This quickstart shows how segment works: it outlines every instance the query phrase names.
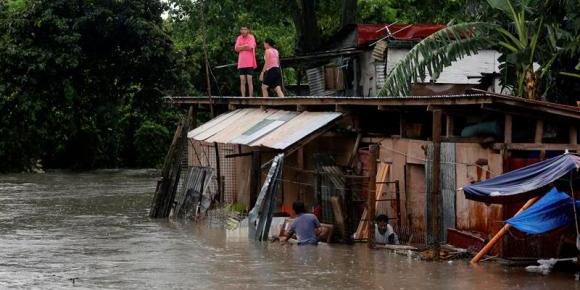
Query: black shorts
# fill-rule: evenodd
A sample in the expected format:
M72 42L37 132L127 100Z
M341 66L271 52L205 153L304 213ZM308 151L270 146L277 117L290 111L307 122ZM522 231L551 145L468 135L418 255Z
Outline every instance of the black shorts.
M282 84L282 80L281 71L279 67L273 67L265 72L263 80L263 84L264 84L271 88L275 88L277 86L281 86Z
M254 71L254 69L250 67L246 67L248 68L240 68L238 69L239 73L240 76L245 75L253 75Z

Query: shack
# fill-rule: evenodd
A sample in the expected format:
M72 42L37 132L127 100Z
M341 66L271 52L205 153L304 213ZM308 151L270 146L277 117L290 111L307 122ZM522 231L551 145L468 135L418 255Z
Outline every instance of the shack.
M522 203L488 205L467 200L457 189L539 161L566 151L580 152L577 133L580 126L580 108L571 106L527 99L481 91L473 91L469 94L378 98L374 97L339 97L319 96L278 98L234 97L167 97L167 101L177 106L190 107L193 113L212 110L216 117L188 132L187 162L189 166L211 168L215 173L208 190L215 200L228 204L237 203L249 210L254 203L272 158L279 153L286 154L281 177L282 191L274 207L277 214L289 213L293 200L302 200L319 214L324 223L337 223L331 197L339 196L346 221L340 238L357 236L364 213L370 186L376 188L377 212L387 214L403 242L428 243L433 239L432 232L439 232L442 242L449 239L465 240L465 233L486 240L501 228L503 221L513 216ZM531 257L551 255L550 242L540 238L532 241L526 236L508 235L498 251L501 255ZM440 188L442 196L442 222L440 230L433 231L431 220L434 203L430 189L433 166L433 139L441 139L440 170ZM378 171L369 173L369 147L372 143L379 146ZM370 184L362 176L376 175L376 184ZM523 243L536 243L538 247L521 247Z
M317 96L376 96L383 87L387 76L401 59L402 60L415 45L425 38L446 27L444 24L368 24L360 23L346 26L328 39L319 50L292 56L284 56L280 60L282 70L293 69L296 73L296 83L285 83L286 90L292 94L300 96L308 95ZM497 51L487 49L461 59L444 69L437 79L426 78L421 82L414 84L411 95L438 95L461 94L473 88L499 93L503 93L499 83L499 63L497 59L500 55ZM233 68L235 63L215 66L216 69Z
M297 91L297 94L337 96L376 96L384 85L386 77L398 62L402 60L417 43L447 26L441 24L352 24L344 27L327 41L324 47L317 51L281 59L282 66L287 68L292 67L305 72L308 85L308 91ZM416 95L437 95L460 94L468 89L477 88L499 93L501 91L498 78L499 64L497 60L499 53L494 50L482 50L476 54L467 56L444 69L440 76L436 79L425 78L424 82L416 83L411 94ZM301 83L302 75L298 74L298 84Z

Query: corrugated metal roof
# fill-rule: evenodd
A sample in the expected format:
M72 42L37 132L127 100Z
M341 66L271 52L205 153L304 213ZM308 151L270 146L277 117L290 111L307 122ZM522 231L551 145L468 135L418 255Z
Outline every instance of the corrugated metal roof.
M251 146L260 146L283 150L298 142L313 133L340 117L342 113L334 112L299 112L269 109L265 110L259 109L247 108L233 111L223 114L194 129L188 133L188 138L200 141L222 143L239 144Z

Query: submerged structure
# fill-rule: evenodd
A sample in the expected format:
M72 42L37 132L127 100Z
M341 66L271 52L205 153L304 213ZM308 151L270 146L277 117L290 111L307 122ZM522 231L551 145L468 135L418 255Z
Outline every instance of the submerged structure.
M298 83L285 87L296 95L279 98L220 96L166 97L166 101L176 106L190 109L189 121L180 125L167 159L183 165L184 170L168 170L157 189L174 187L169 195L175 214L196 217L203 214L213 203L228 204L245 211L257 208L252 214L253 219L264 212L280 216L291 215L291 205L296 200L302 201L318 216L322 223L333 225L333 241L346 242L368 239L375 215L386 214L403 244L426 244L442 242L477 251L521 208L524 201L514 199L504 203L488 204L467 199L459 189L566 152L579 152L580 108L571 106L499 94L497 79L497 52L489 50L460 60L444 70L439 78L413 84L412 96L374 97L384 84L385 77L418 41L441 29L445 25L378 25L359 24L346 27L335 35L324 50L280 59L283 69L295 68ZM516 231L506 236L496 249L503 256L535 257L555 256L554 236L532 237ZM256 237L263 240L268 227L258 226ZM210 120L198 126L195 121L208 115ZM273 160L283 152L283 162ZM181 174L181 187L174 182Z
M487 204L466 199L457 189L568 151L580 152L577 130L580 125L580 108L483 92L474 94L376 98L350 97L290 97L282 98L200 97L168 97L167 101L179 106L190 107L197 111L208 111L212 106L216 117L188 132L187 165L211 168L216 174L209 189L210 195L221 202L241 204L249 210L254 204L272 158L279 153L286 153L280 183L281 193L275 204L275 214L289 214L292 201L301 200L319 213L323 223L336 224L335 210L331 202L332 197L340 197L345 232L338 239L358 236L370 192L375 192L376 214L387 214L404 243L429 243L436 232L440 233L440 239L463 247L478 246L473 237L486 240L503 226L503 221L512 217L521 206L521 201L499 204ZM499 248L504 255L517 256L554 255L548 239L510 235ZM434 149L437 139L441 141L439 163L441 200L437 203L432 192ZM369 184L370 145L379 145L375 185ZM432 229L433 213L441 217L439 231ZM533 247L522 247L522 243L538 245ZM436 206L441 212L432 213Z

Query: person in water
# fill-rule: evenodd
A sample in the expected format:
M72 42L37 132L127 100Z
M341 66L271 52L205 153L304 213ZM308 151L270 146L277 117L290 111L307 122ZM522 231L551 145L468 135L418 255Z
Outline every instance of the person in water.
M290 226L289 230L286 236L279 237L281 242L285 242L286 241L295 234L298 241L298 245L318 245L318 239L317 234L321 226L321 225L317 217L313 214L306 211L304 203L299 201L293 202L292 208L296 215L296 218Z
M280 67L279 54L278 50L275 48L275 44L273 40L268 37L264 42L264 58L265 62L261 73L259 78L262 83L261 90L262 88L262 94L264 97L268 97L268 88L274 89L278 97L283 97L284 95L281 88L282 84L282 76Z
M388 217L383 214L376 216L375 232L374 237L375 243L380 244L399 244L398 237L394 231L391 225L388 224Z
M242 97L249 96L253 96L253 73L257 66L255 51L256 47L256 41L254 37L251 33L248 25L242 25L240 28L240 34L237 38L235 44L235 50L238 54L238 63L237 67L239 72L240 80L240 89ZM246 95L246 84L249 92Z

